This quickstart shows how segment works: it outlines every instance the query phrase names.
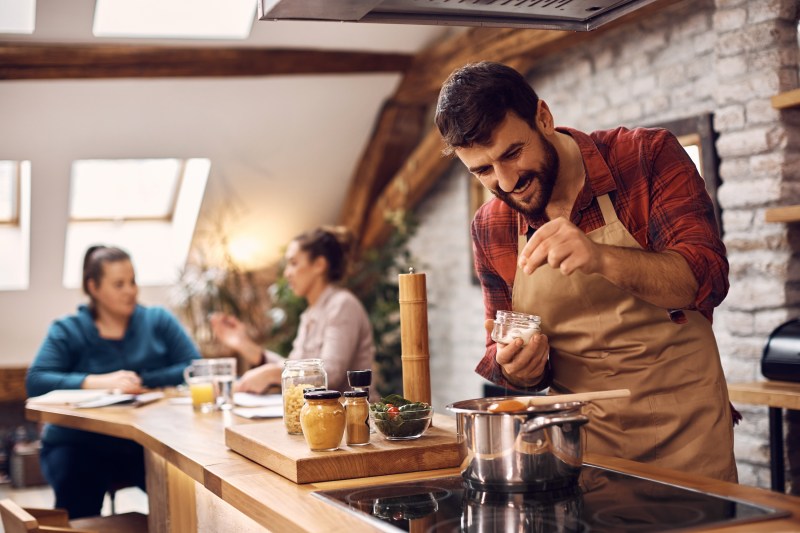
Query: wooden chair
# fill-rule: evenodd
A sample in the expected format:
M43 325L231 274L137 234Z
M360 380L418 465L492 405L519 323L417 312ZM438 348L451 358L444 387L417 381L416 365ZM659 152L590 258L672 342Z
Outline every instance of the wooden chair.
M0 515L5 533L144 533L148 532L147 516L141 513L127 513L105 517L99 517L83 518L69 521L66 511L59 509L24 509L9 499L0 500Z

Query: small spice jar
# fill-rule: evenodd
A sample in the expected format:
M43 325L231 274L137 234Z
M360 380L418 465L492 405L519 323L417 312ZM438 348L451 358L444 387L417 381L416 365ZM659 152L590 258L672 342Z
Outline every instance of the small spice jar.
M363 370L347 370L347 377L348 383L353 390L362 390L369 393L369 387L371 384L372 374L372 370L367 369Z
M300 424L307 444L312 451L329 451L338 449L345 431L346 421L345 410L339 400L342 394L338 391L324 390L307 392L304 394L305 402L300 411Z
M365 445L369 443L370 435L368 392L364 390L353 390L344 393L345 401L344 405L346 413L346 445Z
M321 359L301 359L299 360L287 360L284 364L284 368L281 378L285 426L289 434L301 434L302 432L299 416L303 403L303 394L306 389L319 388L327 388L327 375Z
M509 344L513 342L517 338L521 338L526 345L535 333L541 333L541 318L536 315L532 315L524 313L502 310L497 310L491 335L492 340L498 343Z

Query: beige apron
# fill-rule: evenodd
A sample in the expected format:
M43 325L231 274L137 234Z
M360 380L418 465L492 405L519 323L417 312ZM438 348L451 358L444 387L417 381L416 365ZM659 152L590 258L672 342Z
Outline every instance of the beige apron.
M553 376L552 393L566 393L627 388L632 392L630 398L592 402L584 408L591 421L586 426L585 451L619 457L729 481L737 481L733 449L733 428L726 384L710 322L697 311L684 311L688 321L685 325L672 322L666 310L650 304L618 288L600 276L576 272L567 277L546 264L528 275L517 269L513 288L512 305L514 310L541 315L542 330L549 338ZM597 197L606 225L586 235L596 243L642 249L618 218L608 195ZM521 250L527 240L521 235L519 245Z

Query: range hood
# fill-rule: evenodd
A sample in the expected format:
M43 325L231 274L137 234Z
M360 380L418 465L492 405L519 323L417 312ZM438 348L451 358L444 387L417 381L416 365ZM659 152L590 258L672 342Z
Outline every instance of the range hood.
M258 15L260 20L307 20L441 25L507 27L583 31L591 30L657 0L258 0Z

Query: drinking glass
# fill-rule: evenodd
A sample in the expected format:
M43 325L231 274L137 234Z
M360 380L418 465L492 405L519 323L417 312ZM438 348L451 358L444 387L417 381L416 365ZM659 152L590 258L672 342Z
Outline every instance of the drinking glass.
M214 376L215 369L214 361L210 359L197 359L184 369L183 375L185 380L189 387L191 395L193 410L204 413L209 413L215 409Z
M215 404L218 409L225 410L233 409L233 386L237 375L236 366L236 358L230 357L212 359L214 363L213 382Z

